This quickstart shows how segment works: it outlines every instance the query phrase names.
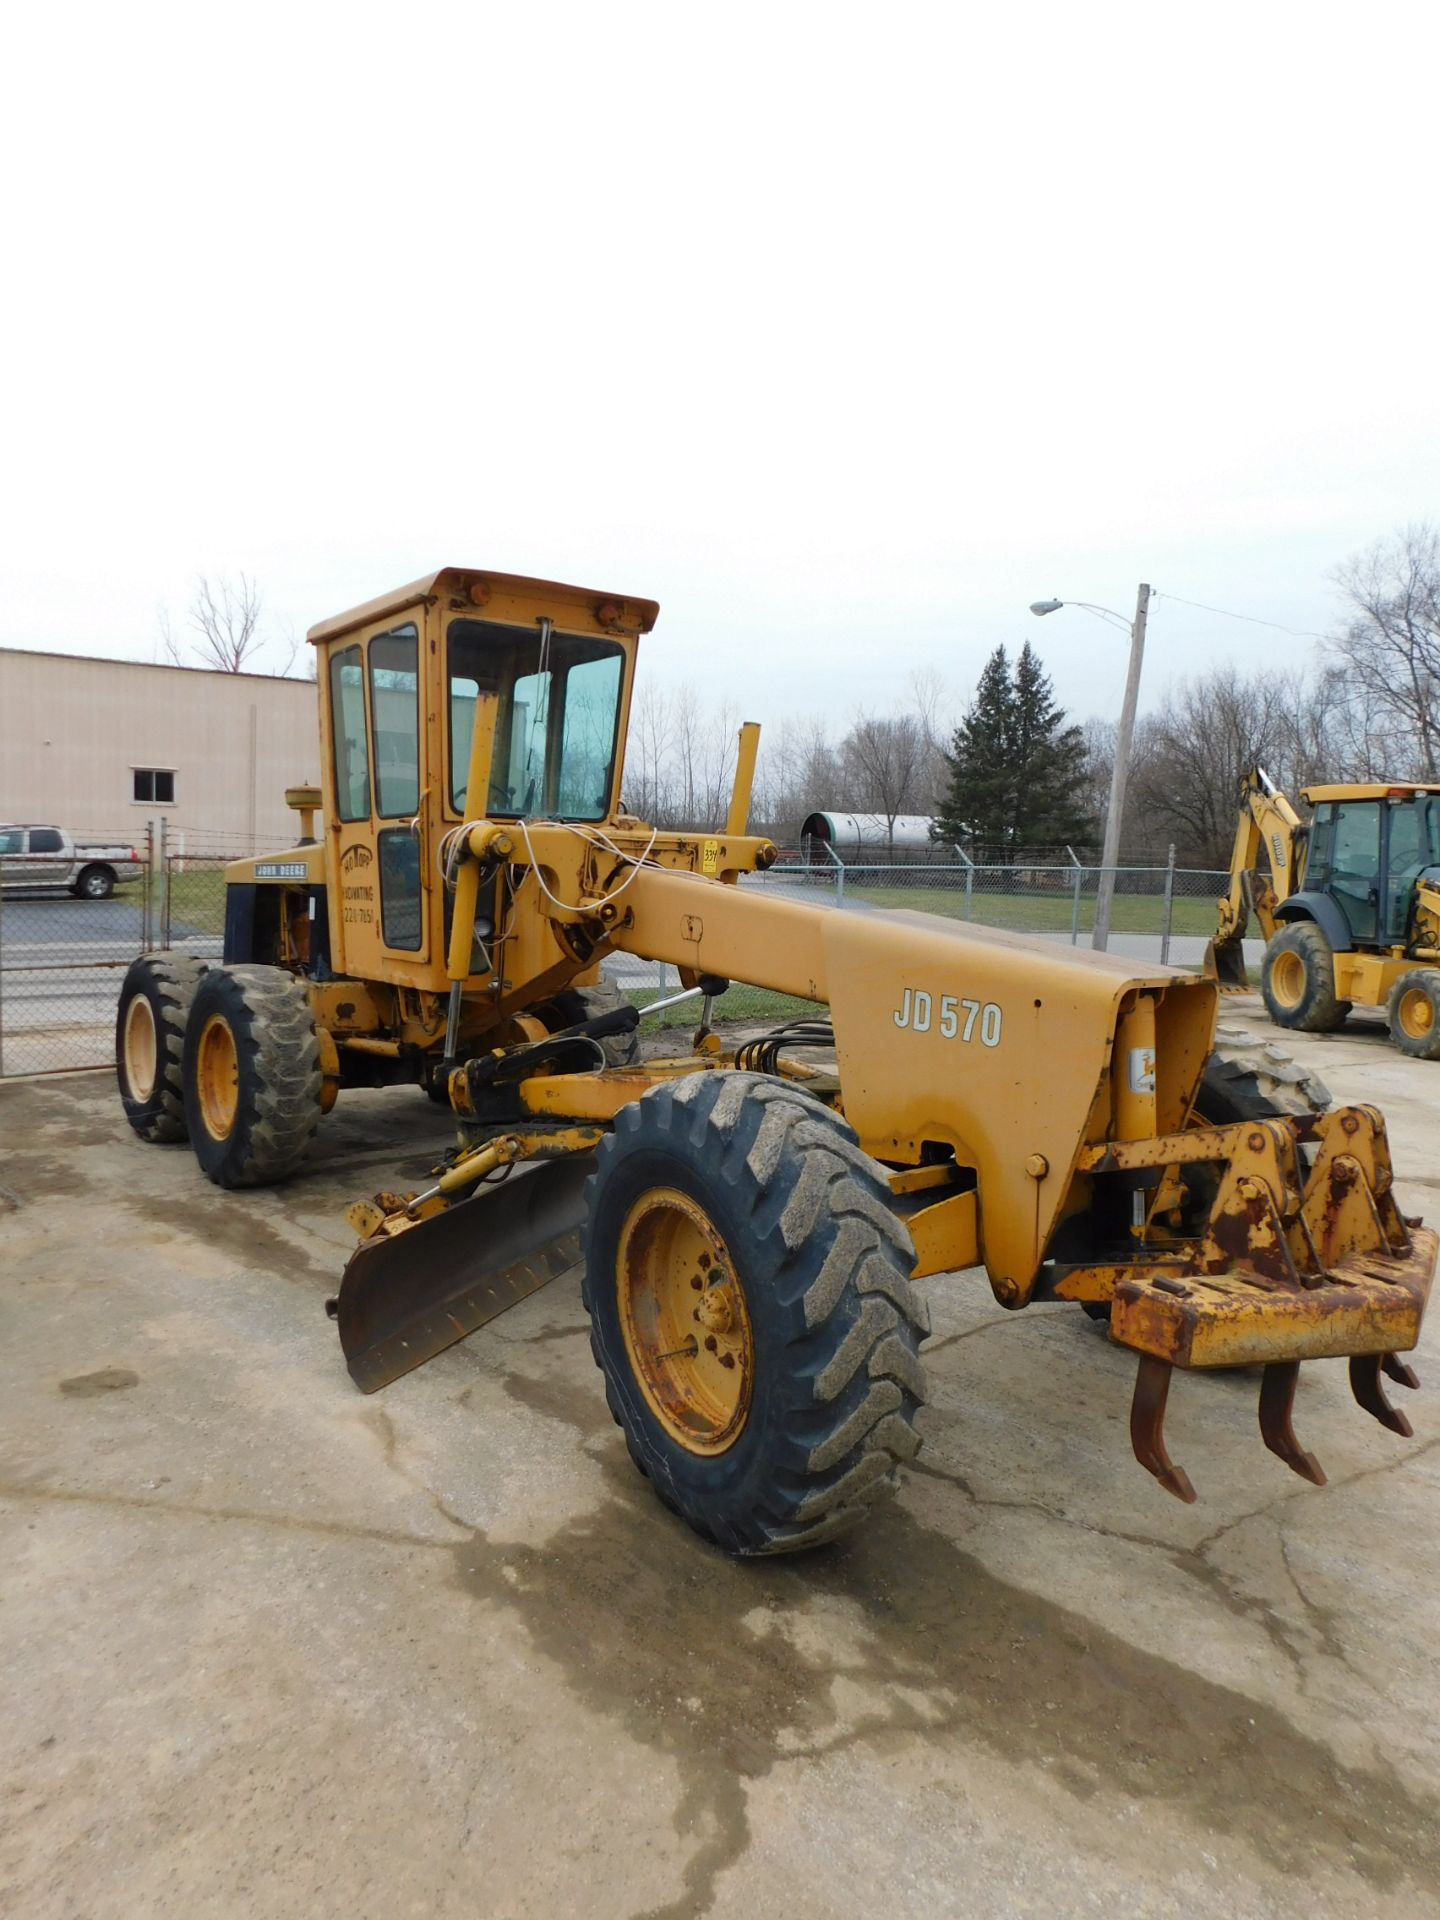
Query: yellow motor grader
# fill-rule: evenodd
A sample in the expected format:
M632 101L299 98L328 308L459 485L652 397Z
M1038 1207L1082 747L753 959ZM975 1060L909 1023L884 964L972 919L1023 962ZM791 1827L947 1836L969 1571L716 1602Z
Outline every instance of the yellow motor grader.
M1261 965L1261 992L1272 1021L1291 1030L1322 1032L1340 1028L1353 1006L1385 1009L1391 1042L1413 1058L1440 1059L1440 784L1380 783L1314 785L1300 795L1313 814L1308 826L1261 767L1243 779L1229 887L1219 903L1217 931L1207 952L1205 971L1227 989L1243 990L1248 983L1242 941L1252 912L1267 942Z
M1438 1251L1435 1235L1397 1212L1383 1120L1372 1107L1327 1109L1320 1091L1214 1049L1217 991L1212 981L918 913L836 912L757 880L776 850L746 830L758 728L742 728L729 816L708 833L660 833L623 807L623 755L638 641L657 618L654 603L475 569L449 568L316 627L323 790L296 790L298 845L229 868L223 963L149 954L129 969L116 1021L124 1109L142 1140L189 1140L206 1174L227 1187L283 1178L342 1089L411 1081L453 1109L457 1138L423 1189L356 1203L358 1242L331 1307L353 1378L373 1391L460 1339L582 1257L594 1355L631 1454L662 1500L707 1538L738 1554L784 1551L831 1537L862 1513L916 1451L926 1313L916 1278L981 1268L1003 1306L1070 1300L1098 1317L1139 1362L1130 1426L1136 1456L1172 1494L1195 1497L1161 1429L1172 1370L1263 1365L1258 1422L1266 1446L1312 1482L1324 1477L1290 1423L1300 1361L1344 1354L1358 1403L1397 1433L1411 1429L1385 1395L1382 1374L1405 1384ZM610 955L668 962L701 1006L693 1044L675 1055L638 1056L637 1014L597 971ZM734 980L815 1002L816 1014L727 1047L712 1025L714 1003Z

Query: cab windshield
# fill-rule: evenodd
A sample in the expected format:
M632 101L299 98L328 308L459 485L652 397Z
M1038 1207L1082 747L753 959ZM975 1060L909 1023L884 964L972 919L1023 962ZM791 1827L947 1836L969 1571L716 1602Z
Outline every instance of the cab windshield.
M624 664L623 649L608 640L461 618L450 623L447 639L450 799L457 812L466 812L466 787L477 694L482 690L497 695L496 731L485 815L600 820L609 812Z

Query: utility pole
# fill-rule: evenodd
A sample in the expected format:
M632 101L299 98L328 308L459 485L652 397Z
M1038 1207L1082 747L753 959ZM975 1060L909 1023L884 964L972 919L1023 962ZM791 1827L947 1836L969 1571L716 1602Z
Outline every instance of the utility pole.
M1092 949L1107 950L1129 763L1143 657L1145 633L1151 587L1143 582L1138 589L1136 610L1131 629L1131 645L1125 693L1117 735L1092 938Z

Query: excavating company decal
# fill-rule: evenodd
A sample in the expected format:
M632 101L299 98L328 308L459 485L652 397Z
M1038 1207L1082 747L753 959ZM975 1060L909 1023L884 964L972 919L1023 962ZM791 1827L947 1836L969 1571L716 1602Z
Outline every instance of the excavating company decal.
M376 920L374 887L371 883L357 881L355 877L373 864L374 856L370 848L362 844L353 844L342 854L341 865L344 884L342 888L344 921L351 924L372 925Z
M897 1028L922 1033L931 1031L933 1021L940 1037L968 1042L977 1036L983 1045L994 1048L1000 1044L1002 1029L1002 1011L997 1003L984 1003L947 994L938 997L938 1019L936 1001L927 990L905 987L901 1006L892 1016Z

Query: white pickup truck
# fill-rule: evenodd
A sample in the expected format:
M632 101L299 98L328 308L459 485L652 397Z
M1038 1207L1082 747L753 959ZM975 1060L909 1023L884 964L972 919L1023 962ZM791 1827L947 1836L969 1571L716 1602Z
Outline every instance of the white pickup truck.
M109 898L118 883L138 877L141 867L135 848L123 844L109 845L77 844L65 831L49 825L0 825L0 887L6 890L66 890L80 898L98 900Z

